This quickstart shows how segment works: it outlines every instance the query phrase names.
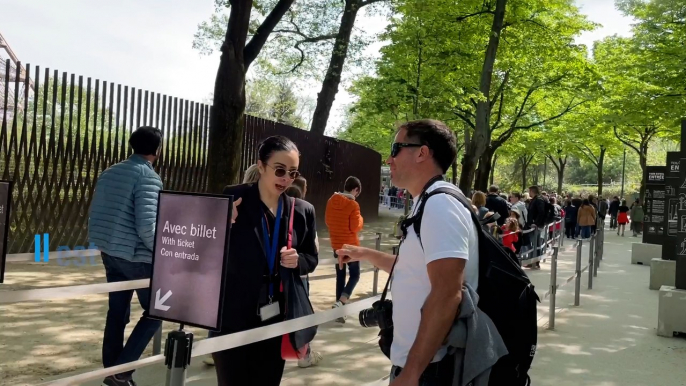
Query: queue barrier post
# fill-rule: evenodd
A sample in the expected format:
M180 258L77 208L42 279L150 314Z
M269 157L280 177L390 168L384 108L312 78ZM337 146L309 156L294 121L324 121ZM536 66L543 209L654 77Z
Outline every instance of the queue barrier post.
M553 254L551 258L551 267L550 290L549 313L549 317L548 330L554 330L555 322L555 305L556 301L557 279L557 271L558 255L559 247L555 246L553 249Z
M588 290L592 289L593 285L594 261L594 254L595 238L596 238L595 234L591 236L591 238L589 242L589 249L588 272Z
M582 248L583 244L580 238L577 243L576 269L575 280L575 296L574 305L579 307L580 303L580 299L581 277L581 268L582 252Z
M375 297L378 293L379 267L375 267L374 271L373 284L373 294ZM376 250L379 251L381 250L381 241L382 233L377 231L376 236Z
M193 340L193 334L183 330L183 324L181 324L178 330L171 331L168 335L165 347L165 364L167 367L166 379L165 386L185 386L186 380L186 370L190 363Z

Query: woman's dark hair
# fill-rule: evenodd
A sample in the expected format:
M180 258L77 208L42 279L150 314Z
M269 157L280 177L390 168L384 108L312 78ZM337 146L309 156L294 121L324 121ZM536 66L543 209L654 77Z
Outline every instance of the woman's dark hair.
M129 139L129 144L133 149L134 153L140 155L156 155L157 152L162 142L162 133L159 129L149 126L141 126L132 133Z
M582 205L590 205L590 203L589 199L584 199L582 203Z
M286 152L294 151L298 152L297 146L289 139L283 136L277 136L272 136L265 139L261 142L258 148L258 158L262 163L266 163L271 157L274 152L283 151L288 151Z
M400 126L398 130L405 129L407 138L416 141L420 144L425 145L431 150L433 158L444 174L445 174L452 164L457 155L456 140L454 133L448 128L446 124L440 121L428 119L406 122Z
M621 203L622 206L626 206L626 200L622 200Z

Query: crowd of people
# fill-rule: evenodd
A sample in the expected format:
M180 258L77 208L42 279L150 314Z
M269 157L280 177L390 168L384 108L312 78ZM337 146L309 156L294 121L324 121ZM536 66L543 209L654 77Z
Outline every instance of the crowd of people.
M462 309L468 309L479 287L479 232L487 231L499 236L504 246L516 253L528 250L535 258L544 252L543 240L555 220L565 219L567 238L589 237L598 219L610 215L622 236L630 211L634 233L641 231L642 210L639 201L628 208L625 202L615 204L595 197L558 197L531 186L525 194L515 192L505 195L494 185L484 192L471 192L471 199L456 199L463 192L443 178L457 154L455 135L443 122L432 120L409 121L398 128L387 161L395 187L382 190L384 204L397 205L406 196L417 198L407 219L420 216L422 226L421 239L417 228L402 227L403 235L397 256L360 246L359 233L365 225L357 199L363 193L360 179L349 176L339 192L333 192L325 207L325 219L336 264L336 284L332 307L337 309L349 303L360 277L360 262L366 261L393 276L392 308L386 310L377 305L369 311L370 321L382 328L380 345L391 361L391 385L449 385L462 369L469 369L474 384L483 384L496 360L508 354L502 339L487 315L475 308L469 318L458 318ZM209 336L231 334L313 314L309 297L309 276L318 268L320 248L314 206L307 201L307 182L299 173L300 153L295 143L280 135L266 138L259 146L256 163L246 170L243 184L227 186L223 193L234 197L226 284L220 329ZM140 127L129 137L133 155L103 172L97 181L89 215L89 239L101 252L108 282L150 278L158 196L163 184L153 165L162 150L162 131L152 127ZM288 340L281 336L213 353L210 363L215 365L218 385L280 385L286 360L297 359L299 367L316 366L324 357L310 346L317 329L313 327L291 333ZM144 312L126 342L123 335L129 320L133 290L110 292L102 352L103 367L111 367L138 360L162 322L149 317L150 289L135 290ZM489 336L489 340L444 340L452 330L463 328L473 329ZM104 386L135 386L132 371L106 377ZM428 200L430 193L437 189L453 191Z

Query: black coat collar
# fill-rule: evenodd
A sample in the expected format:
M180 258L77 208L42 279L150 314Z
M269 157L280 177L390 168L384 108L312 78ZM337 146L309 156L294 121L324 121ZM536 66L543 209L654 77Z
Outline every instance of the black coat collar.
M247 193L243 199L241 206L246 204L245 209L251 222L251 226L254 230L259 242L263 257L267 260L266 251L264 247L264 238L262 226L263 213L263 209L259 191L258 184L254 182L248 189ZM291 210L292 201L294 200L284 194L279 197L283 201L282 218L281 216L280 232L281 236L280 239L287 240L288 234L288 228Z

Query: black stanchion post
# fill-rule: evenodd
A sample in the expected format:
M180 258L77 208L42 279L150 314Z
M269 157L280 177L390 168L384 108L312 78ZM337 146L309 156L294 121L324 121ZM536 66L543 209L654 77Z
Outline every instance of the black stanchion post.
M579 307L580 303L580 299L581 277L581 270L582 252L582 248L583 244L580 238L577 243L576 269L575 288L575 298L574 305Z
M556 293L557 285L556 281L557 271L557 263L559 247L555 246L553 249L553 254L551 260L551 267L550 290L549 313L549 321L548 330L554 330L555 320L555 313Z
M165 365L168 367L165 386L185 386L186 374L186 370L190 363L193 340L193 334L183 330L183 324L181 324L179 330L171 331L168 335L165 346Z
M589 243L589 254L588 277L588 290L592 289L593 285L594 260L594 256L595 234L593 234Z

